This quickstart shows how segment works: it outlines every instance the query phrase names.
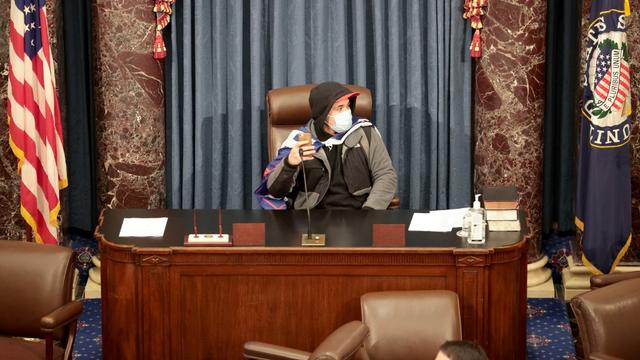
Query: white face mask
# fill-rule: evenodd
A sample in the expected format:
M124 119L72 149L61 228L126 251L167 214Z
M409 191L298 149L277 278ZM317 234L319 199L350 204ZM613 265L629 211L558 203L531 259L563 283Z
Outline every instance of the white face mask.
M352 125L352 115L350 110L346 110L342 112L335 115L332 115L335 121L331 128L338 133L346 132Z

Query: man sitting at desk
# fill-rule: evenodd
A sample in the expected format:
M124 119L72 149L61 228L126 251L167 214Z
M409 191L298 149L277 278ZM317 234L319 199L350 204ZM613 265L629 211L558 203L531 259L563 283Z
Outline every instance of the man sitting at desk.
M282 209L290 207L293 199L293 208L358 209L362 208L377 209L386 209L396 192L397 177L387 150L378 131L369 120L353 116L356 99L359 93L355 93L336 82L325 82L312 89L309 98L312 117L303 128L291 132L278 151L276 158L270 162L264 172L262 182L256 192L260 204L263 208L274 209ZM301 133L311 133L312 144L299 140ZM304 160L308 192L306 195L301 164Z

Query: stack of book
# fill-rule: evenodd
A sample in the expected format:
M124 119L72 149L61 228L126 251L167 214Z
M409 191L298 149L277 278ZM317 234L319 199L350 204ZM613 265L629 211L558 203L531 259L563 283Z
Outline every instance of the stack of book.
M518 218L518 208L519 196L517 190L514 186L488 186L483 188L482 192L488 228L489 231L520 231L520 222Z

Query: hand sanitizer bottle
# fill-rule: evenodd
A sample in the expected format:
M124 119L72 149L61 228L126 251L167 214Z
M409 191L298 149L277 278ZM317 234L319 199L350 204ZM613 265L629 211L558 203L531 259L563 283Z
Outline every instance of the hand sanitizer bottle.
M469 208L463 217L462 225L461 230L460 230L455 234L460 237L469 237L470 233L471 221L472 210L473 209Z
M468 242L472 244L481 244L485 243L485 230L486 226L485 215L485 210L480 207L480 202L479 200L480 194L476 194L472 209L470 209L471 216L470 217L470 233L468 238Z

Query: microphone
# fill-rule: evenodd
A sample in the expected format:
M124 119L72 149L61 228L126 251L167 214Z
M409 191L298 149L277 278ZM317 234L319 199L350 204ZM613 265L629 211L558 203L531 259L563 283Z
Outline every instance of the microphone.
M310 207L308 199L308 190L306 178L306 171L303 158L303 150L299 148L299 153L301 160L304 187L308 227L307 229L307 233L302 235L302 246L325 246L325 234L312 234L312 230L310 212ZM299 135L299 141L306 141L308 145L312 143L311 133L303 133Z
M198 238L198 229L197 224L196 209L194 208L192 212L193 216L193 227L194 233L193 237L196 238Z
M223 237L222 230L222 219L221 210L222 209L218 208L218 228L219 232L218 237L221 238Z
M185 239L184 244L187 246L228 246L232 245L230 235L222 233L222 226L221 209L218 207L218 234L208 233L200 233L198 228L197 219L197 213L195 207L192 212L193 233L185 235Z

